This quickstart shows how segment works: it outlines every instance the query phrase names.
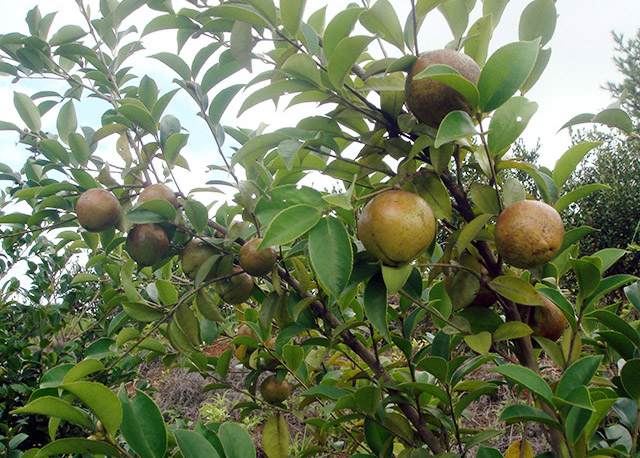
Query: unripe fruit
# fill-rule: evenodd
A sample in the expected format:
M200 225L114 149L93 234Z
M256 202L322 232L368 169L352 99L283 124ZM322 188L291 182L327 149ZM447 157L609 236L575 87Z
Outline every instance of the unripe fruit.
M276 375L271 375L262 382L259 389L262 397L265 401L271 404L281 403L287 399L291 392L291 385L284 379L281 383L278 379Z
M256 252L257 248L262 241L262 238L254 238L245 243L239 251L238 263L244 270L244 271L253 276L260 276L265 275L271 272L277 260L277 251L272 247L268 247Z
M239 304L245 301L251 296L253 289L253 280L251 276L238 267L234 267L232 272L234 275L223 280L218 281L213 284L213 287L223 301L231 305Z
M419 121L432 127L437 128L448 113L457 110L463 110L472 115L472 108L468 101L458 92L442 82L429 78L413 80L415 76L431 65L442 64L453 68L458 71L460 75L476 85L480 74L480 68L474 60L462 52L448 49L442 49L424 53L417 59L406 78L405 87L405 93L406 103L409 109Z
M153 265L162 259L168 249L169 244L167 235L164 229L158 225L149 223L136 226L129 231L126 242L125 247L130 257L140 265L145 266Z
M430 246L435 236L436 222L430 206L419 195L399 190L392 190L378 195L366 204L359 218L357 228L358 237L368 252L388 265L396 265L413 261Z
M111 193L105 190L97 188L93 188L84 192L76 202L76 211L80 225L90 232L101 232L115 226L120 218L121 208L118 199Z
M562 220L558 212L548 204L533 200L523 200L515 203L503 210L497 221L495 229L495 242L497 251L507 263L520 268L531 268L545 263L553 259L558 253L563 241L565 231Z
M195 279L198 271L204 262L212 256L218 254L218 251L212 246L199 239L194 239L188 243L181 256L181 262L183 273L189 278L193 280ZM215 278L215 270L211 270L205 279L205 281Z
M138 202L144 202L156 199L163 199L169 201L175 208L179 208L179 203L173 190L164 184L158 183L145 187L138 197Z
M529 315L527 323L533 330L533 335L543 337L555 341L561 337L567 324L567 321L565 316L558 306L546 297L541 295L543 304L542 306L528 306L518 305L521 316L528 310Z

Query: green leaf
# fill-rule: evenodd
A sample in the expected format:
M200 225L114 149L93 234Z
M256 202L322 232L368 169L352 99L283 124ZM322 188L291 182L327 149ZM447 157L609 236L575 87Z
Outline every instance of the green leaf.
M520 18L519 27L519 39L522 41L529 41L541 38L540 48L548 43L554 34L557 18L557 13L554 0L535 0L528 4L523 11Z
M452 211L451 199L448 190L440 178L433 174L425 174L414 179L414 184L419 195L428 203L437 219L445 219L450 220Z
M367 30L376 35L381 37L398 48L402 53L404 50L404 37L402 28L393 5L387 0L377 0L374 6L360 14L359 19L361 23Z
M377 331L381 333L384 338L391 343L391 339L386 318L388 302L388 294L382 276L379 274L371 278L365 287L364 296L364 309L368 319Z
M471 335L466 335L464 339L467 345L474 351L486 357L490 349L492 342L492 338L491 334L487 331L483 331L479 333Z
M603 356L586 356L588 357L583 357L574 363L567 369L565 371L558 383L556 390L556 396L561 399L566 399L573 389L581 385L588 386L595 374L599 366Z
M594 253L591 257L595 257L602 260L602 265L600 269L601 274L603 274L622 257L629 253L625 250L614 248L605 248Z
M164 313L163 311L142 303L132 302L126 302L122 304L125 313L132 318L137 321L146 322L151 322L156 321L164 317Z
M288 243L303 235L312 228L320 221L322 212L318 209L304 204L298 204L287 208L278 213L269 224L266 230L262 241L257 249L260 250L266 247L283 245Z
M129 103L117 108L118 113L119 112L132 122L150 133L155 134L157 130L156 122L149 111L145 107Z
M469 29L468 33L468 37L465 41L464 48L465 53L475 60L478 65L482 68L487 58L490 41L493 35L494 23L494 18L490 15L485 15L477 20Z
M500 416L499 421L510 424L527 421L546 424L551 426L561 431L562 431L562 427L547 414L543 411L534 407L521 404L509 405L502 413Z
M202 436L192 431L179 429L173 432L181 453L184 458L201 458L205 457L210 458L220 458L220 456L211 443Z
M126 442L140 458L163 458L167 448L167 432L163 417L158 407L148 395L140 390L136 389L136 396L130 400L125 389L121 388L118 394L123 410L123 419L121 427L122 434Z
M239 4L231 5L224 4L226 5L215 6L208 9L201 13L202 15L216 17L232 19L239 21L244 22L262 27L268 27L268 23L256 10L251 7Z
M71 383L79 380L85 377L90 374L103 370L105 368L104 364L100 361L95 359L88 359L82 361L78 363L72 368L67 372L62 381L64 383Z
M208 213L207 209L203 204L198 201L189 199L185 201L185 213L189 221L197 233L202 233L208 225Z
M304 350L301 346L292 344L286 344L282 349L282 356L284 361L287 365L289 369L293 371L297 371L305 356Z
M287 458L288 456L290 437L289 429L285 417L279 412L267 419L262 432L262 444L265 452L269 458Z
M607 327L622 334L631 340L636 346L640 348L640 335L637 330L617 315L609 311L603 310L597 310L587 315L588 318L594 318Z
M454 36L454 41L459 40L463 35L469 23L469 5L467 0L447 0L441 4L438 8L445 18Z
M155 17L147 23L142 33L143 38L146 35L157 31L171 29L176 29L195 30L197 26L188 18L186 16L171 14L164 15Z
M186 145L188 141L189 135L181 133L175 133L168 138L163 148L164 158L167 163L169 167L173 167L179 160L180 152Z
M529 335L533 332L531 328L526 324L518 321L510 321L512 322L507 322L501 325L494 331L493 336L493 340L497 342L505 340L510 340L520 338Z
M457 70L447 65L441 64L435 64L430 66L413 77L414 80L425 78L434 79L447 85L458 92L463 95L473 108L477 108L479 101L479 91L475 84L460 75Z
M49 42L50 46L58 46L62 44L67 43L77 40L88 34L80 26L76 25L66 25L62 27L54 34Z
M517 383L522 387L527 389L538 396L543 399L549 404L551 404L551 398L553 397L553 393L551 389L541 376L530 369L522 366L509 364L500 366L492 370Z
M593 148L602 144L602 142L581 142L568 149L557 161L553 171L553 182L559 190L574 171L576 167L589 151L591 151Z
M282 21L284 27L291 37L297 37L300 27L304 11L306 4L306 0L280 0L280 13Z
M620 129L629 134L633 134L633 122L626 112L618 108L608 108L597 114L592 118L591 122L595 122L607 125L607 126Z
M500 276L491 281L490 286L492 290L504 297L518 304L529 305L542 305L542 300L539 294L530 283L518 277L510 276Z
M362 54L366 49L369 44L374 38L367 36L353 36L345 38L339 42L331 56L328 63L328 73L329 79L332 84L337 90L341 90L344 83L352 68L357 62Z
M69 144L69 135L77 130L77 121L75 109L73 102L70 100L62 106L58 114L56 125L60 139L65 143Z
M330 59L339 43L345 38L348 37L353 30L359 16L364 9L357 7L349 7L334 16L327 26L324 33L322 43L324 52L326 59Z
M279 132L274 132L257 136L252 138L243 145L233 156L230 164L233 165L246 162L247 164L262 158L266 152L278 146L283 141L291 137Z
M252 71L252 49L254 44L252 34L252 26L246 22L236 21L232 27L230 40L231 44L230 49L232 55L239 64L250 72Z
M224 317L221 313L219 308L217 304L211 296L207 293L200 289L196 296L196 305L200 313L206 318L212 321L220 323L224 322Z
M496 111L492 117L490 124L488 138L488 144L491 155L496 156L509 148L522 133L525 129L531 118L538 109L538 104L530 101L523 97L512 97L500 107Z
M388 266L383 264L381 268L384 282L389 295L397 294L404 286L412 272L413 268L412 264L404 264L396 267Z
M273 100L275 104L281 95L300 92L313 87L311 84L306 81L286 79L274 82L265 87L254 92L245 99L239 110L238 115L243 113L250 108L260 103L269 100Z
M469 114L464 111L457 110L449 113L443 120L439 127L434 144L434 148L438 148L444 144L466 137L478 135L473 122L470 117Z
M114 437L122 421L122 407L116 395L107 387L99 383L93 382L82 381L60 385L61 388L71 393L89 408L103 424L106 430L111 435Z
M282 70L286 73L296 78L299 78L313 83L317 85L322 85L318 68L315 62L308 54L300 53L296 53L289 57L282 66Z
M586 300L586 307L588 307L604 295L610 292L634 281L638 280L638 277L632 275L622 274L616 274L618 275L613 275L603 278L595 292Z
M378 406L380 405L381 391L378 386L364 386L356 391L354 394L355 401L358 409L369 415L373 416L377 410Z
M256 458L256 453L252 439L244 428L238 424L226 422L219 427L218 435L223 446L226 458Z
M100 455L121 457L120 451L112 445L102 441L96 441L87 439L75 438L65 438L56 440L42 447L37 453L34 458L42 458L52 456L67 455L67 456L76 454L82 456L87 456Z
M494 215L488 214L481 214L466 224L464 226L460 232L456 245L459 253L463 253L479 232L483 229L485 225Z
M580 187L570 192L565 194L556 201L554 207L558 212L562 212L565 209L571 204L582 198L587 196L594 192L602 190L610 190L612 187L602 184L596 183L592 183Z
M542 75L548 64L549 63L552 51L550 47L546 49L540 49L534 67L523 85L521 86L520 90L523 95L529 91L537 82Z
M518 42L508 44L496 50L488 60L481 72L478 82L478 87L480 94L480 107L485 112L491 112L506 102L521 86L526 80L534 66L538 52L538 41Z
M41 128L41 116L37 107L30 97L24 94L18 92L14 92L14 105L21 119L32 132L39 132Z
M336 298L339 298L347 284L351 274L353 261L353 252L350 237L345 227L337 218L330 216L323 219L310 230L309 237L309 253L312 266L315 271L320 285Z
M82 166L86 167L88 161L90 156L90 149L87 141L84 136L76 133L71 133L68 138L68 142L73 155L77 162Z
M76 274L73 279L71 283L71 285L82 283L87 283L99 281L100 277L94 274L86 272L81 272L77 274Z
M620 378L625 391L638 403L640 403L640 383L637 382L640 380L640 359L631 359L625 363L620 372Z
M601 280L600 268L590 261L582 259L570 259L570 263L578 281L579 291L584 299L594 293L599 285Z
M279 155L285 163L287 170L291 170L293 166L294 161L297 156L298 152L302 149L303 143L296 139L287 139L280 143L277 150Z
M11 411L12 414L32 414L45 415L50 417L59 418L70 422L92 431L95 429L94 426L86 412L73 406L68 402L56 397L50 396L44 396L35 399L22 407Z
M174 318L184 335L192 346L196 347L201 344L200 331L200 324L195 314L187 304L182 304L177 309L174 315Z
M219 124L222 116L230 103L237 94L245 85L243 84L236 84L219 91L211 102L209 110L209 118L212 124L215 125Z

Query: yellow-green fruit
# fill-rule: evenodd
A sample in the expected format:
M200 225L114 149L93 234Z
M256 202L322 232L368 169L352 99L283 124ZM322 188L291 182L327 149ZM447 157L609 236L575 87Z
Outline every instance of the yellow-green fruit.
M523 200L515 203L503 210L497 221L495 229L495 242L497 251L507 263L520 268L531 268L545 263L553 259L558 253L563 241L565 231L562 220L558 212L551 206L543 202L532 200Z
M218 281L213 284L213 287L223 301L231 305L239 304L246 301L251 296L253 289L253 280L251 276L238 267L234 267L232 272L234 275L226 279Z
M378 195L366 204L359 218L357 228L358 237L368 252L388 265L396 265L413 261L431 245L435 235L436 223L433 212L427 202L418 195L400 190L393 190Z
M286 400L289 396L291 392L291 385L284 379L281 383L278 379L276 375L271 375L262 382L259 389L262 397L266 402L273 404L280 403Z
M140 265L145 266L150 266L156 263L162 259L168 249L169 244L167 235L164 229L158 225L149 223L136 226L129 231L126 242L125 247L130 257Z
M561 337L567 324L566 318L558 306L545 296L541 296L543 304L542 306L527 306L519 305L518 307L521 315L525 314L528 310L529 314L527 324L533 329L533 335L543 337L555 341Z
M163 199L168 201L176 208L178 209L179 203L173 190L164 184L158 183L145 187L138 197L138 202L144 202L156 199Z
M218 254L217 250L212 246L199 239L194 239L188 243L181 255L181 261L182 269L185 275L192 280L196 278L197 272L204 262L212 256ZM215 270L211 270L205 279L207 281L215 278Z
M262 241L262 238L254 238L245 243L239 251L238 263L244 270L244 271L253 276L260 276L265 275L271 272L277 260L277 251L272 247L268 247L256 252L256 249Z
M472 107L460 93L443 83L431 78L414 79L415 76L431 65L446 65L458 71L460 75L476 85L480 74L480 68L474 60L465 54L458 51L447 49L442 49L424 53L416 60L407 77L405 84L405 95L406 103L409 109L419 121L430 126L437 128L448 113L457 110L463 110L471 115Z
M100 232L115 226L120 218L121 207L119 201L112 193L95 187L84 192L76 202L76 211L79 223L85 229L90 232Z

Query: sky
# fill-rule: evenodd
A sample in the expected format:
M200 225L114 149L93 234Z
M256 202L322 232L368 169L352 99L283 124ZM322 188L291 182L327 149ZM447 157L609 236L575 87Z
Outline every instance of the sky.
M640 0L562 0L557 2L558 20L555 34L548 46L553 49L550 64L538 83L526 96L539 104L539 108L523 135L526 145L532 147L541 139L541 163L551 167L557 159L570 145L568 131L557 132L562 125L577 114L602 110L612 102L608 92L601 87L608 80L620 80L613 61L614 45L611 35L612 30L631 38L640 26ZM22 0L3 10L0 20L0 33L15 31L28 33L24 18L31 8L38 4L43 15L52 11L59 11L52 27L52 32L69 22L82 23L75 0L40 1ZM219 163L209 137L197 135L204 125L195 115L195 106L184 96L178 96L167 109L183 120L183 126L192 133L185 154L189 156L192 172L204 170L207 164ZM239 106L237 102L232 104L222 120L224 124L255 128L262 122L268 123L270 130L295 124L298 116L309 115L309 105L274 115L270 101L245 112L238 120L232 119ZM429 15L421 30L419 41L421 50L442 48L453 37L444 19L438 12ZM511 0L495 33L490 52L507 43L517 40L517 27L520 13L529 0ZM36 82L25 82L18 87L11 84L10 78L0 78L0 101L3 107L0 119L21 123L13 107L13 90L32 93L41 88ZM15 133L0 132L0 162L7 162L18 168L23 163L27 153L16 143ZM144 69L136 72L140 77L143 71L151 73L165 91L171 89L172 74L158 62L141 56L137 61ZM145 42L147 55L160 51L175 51L175 41L170 34L164 35L150 34ZM96 116L104 107L78 105L80 123L97 127L99 120ZM307 13L311 12L328 3L328 15L334 14L345 6L344 0L307 0ZM402 24L410 7L409 0L394 0ZM55 111L44 118L44 128L55 131ZM179 178L193 183L193 174L178 170ZM194 49L186 49L184 58L189 61ZM174 0L174 7L179 8L181 0ZM90 4L97 10L97 1L91 0ZM100 148L114 148L107 143ZM201 176L203 182L212 176ZM476 6L474 20L480 8Z

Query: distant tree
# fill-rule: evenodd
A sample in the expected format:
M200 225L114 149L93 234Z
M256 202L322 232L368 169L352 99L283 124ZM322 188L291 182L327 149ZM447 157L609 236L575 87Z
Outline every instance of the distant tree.
M640 218L640 140L632 135L628 137L619 131L610 131L598 128L586 131L577 131L573 136L574 144L585 141L599 141L603 144L592 151L588 157L576 171L567 184L569 192L590 183L602 183L612 188L593 193L570 206L566 212L565 218L573 228L583 225L591 226L599 231L581 239L582 254L590 254L607 247L614 247L624 249L631 248L631 252L613 266L611 273L619 273L624 272L637 274L640 252L632 247ZM608 81L605 87L616 97L620 98L620 105L630 114L637 134L640 117L640 32L633 38L626 41L622 35L613 34L618 54L614 59L617 67L623 77L620 83Z

